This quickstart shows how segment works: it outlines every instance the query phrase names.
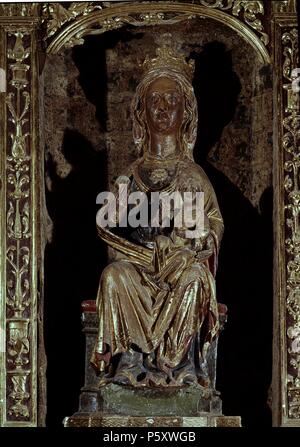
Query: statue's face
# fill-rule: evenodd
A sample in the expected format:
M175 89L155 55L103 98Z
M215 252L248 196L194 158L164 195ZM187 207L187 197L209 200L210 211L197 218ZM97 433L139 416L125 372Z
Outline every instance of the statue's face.
M176 81L166 77L161 77L151 82L147 90L146 97L146 117L148 125L150 131L158 132L166 134L170 134L178 131L182 123L184 110L184 98L179 85Z

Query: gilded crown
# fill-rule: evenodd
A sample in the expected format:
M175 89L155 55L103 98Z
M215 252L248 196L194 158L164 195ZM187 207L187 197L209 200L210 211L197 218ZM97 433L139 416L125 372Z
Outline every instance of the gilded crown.
M156 57L151 59L150 59L148 55L142 65L143 70L145 75L152 71L162 69L168 69L179 73L184 75L188 81L192 81L194 73L194 61L192 60L186 61L185 55L179 55L171 48L167 46L163 46L156 49Z

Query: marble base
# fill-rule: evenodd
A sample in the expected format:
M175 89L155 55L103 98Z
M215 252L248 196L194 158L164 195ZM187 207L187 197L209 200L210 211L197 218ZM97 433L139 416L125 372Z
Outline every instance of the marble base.
M193 417L158 416L148 417L138 416L110 415L97 412L95 413L78 413L70 417L66 417L64 420L64 427L145 427L149 428L154 427L241 427L241 418L237 416L209 415L201 415Z

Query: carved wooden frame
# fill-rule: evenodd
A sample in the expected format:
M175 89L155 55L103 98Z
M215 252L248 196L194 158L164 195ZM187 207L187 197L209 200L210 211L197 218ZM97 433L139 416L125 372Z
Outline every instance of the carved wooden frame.
M43 150L39 145L39 65L37 49L42 37L45 43L42 52L57 52L66 47L82 43L85 35L102 33L129 24L137 26L179 22L195 16L212 18L232 28L253 46L265 63L273 63L274 81L274 233L275 237L274 262L273 425L300 425L300 266L299 209L300 195L298 182L299 158L299 95L292 90L296 80L292 70L299 66L297 39L296 0L273 2L266 17L264 1L222 0L197 0L190 3L182 0L175 1L72 3L68 9L57 3L33 4L0 4L0 67L6 71L6 86L0 85L0 171L0 245L1 249L0 268L0 426L30 426L43 425L46 411L45 396L45 372L46 364L43 343L43 256L45 241L45 213L43 161ZM266 18L273 25L265 30Z

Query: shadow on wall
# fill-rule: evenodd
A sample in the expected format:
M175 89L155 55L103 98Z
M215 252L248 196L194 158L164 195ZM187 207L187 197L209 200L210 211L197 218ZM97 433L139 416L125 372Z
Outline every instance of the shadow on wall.
M273 265L272 188L265 189L260 201L260 213L230 180L210 163L208 153L220 138L223 128L233 119L241 86L240 82L232 67L231 54L223 45L217 42L212 42L204 47L200 54L193 54L196 60L195 89L199 107L199 117L198 140L195 151L195 161L202 166L212 183L216 193L224 221L225 229L220 252L217 276L217 300L228 305L228 322L220 338L218 355L217 388L222 393L224 415L241 415L243 426L271 425L271 412L267 404L268 390L271 383L272 367L272 272Z
M46 169L52 183L52 190L47 193L47 208L53 223L54 230L52 243L46 246L45 260L45 341L48 365L47 372L47 426L61 426L64 417L71 415L77 411L80 389L84 383L85 346L80 318L82 301L96 298L98 285L101 272L107 263L106 247L97 235L95 224L95 218L97 210L96 197L98 193L107 189L107 164L106 149L97 152L90 142L75 129L65 129L64 139L62 143L62 152L68 163L72 165L72 172L64 180L57 176L52 158L47 159ZM79 71L78 81L86 97L96 108L96 117L102 130L106 130L106 94L107 90L106 67L106 49L114 47L121 37L124 41L133 38L130 33L123 31L117 34L108 32L105 36L87 37L84 45L73 48L73 60ZM70 115L74 112L69 110Z
M73 414L78 407L79 392L84 382L84 338L82 332L80 317L81 313L81 302L87 299L94 299L100 274L105 265L106 257L105 248L96 234L95 224L96 202L96 195L105 188L105 171L106 161L105 153L96 153L87 140L74 131L67 130L63 142L64 155L73 168L67 178L61 179L56 175L49 164L53 185L52 193L48 193L47 206L54 225L53 242L46 247L45 310L45 330L46 350L48 361L47 381L48 391L48 411L47 426L60 426L64 417Z
M199 118L198 141L195 152L195 159L204 169L211 181L216 192L225 224L225 232L220 253L217 278L218 300L228 305L229 311L228 323L219 343L218 372L218 388L222 394L224 413L228 415L242 415L243 425L271 425L271 415L267 405L267 392L271 381L272 321L272 190L266 190L261 199L260 214L226 176L212 166L207 156L209 151L219 139L223 129L233 118L241 83L232 69L231 57L222 44L214 42L205 46L201 54L195 53L197 83L195 90L199 106ZM53 243L46 248L45 321L46 350L48 358L48 411L47 426L60 426L64 417L72 414L77 410L79 393L84 381L84 338L81 332L80 307L82 300L95 299L100 275L107 261L105 245L97 237L95 228L96 194L106 189L106 151L96 152L87 139L73 129L66 129L62 146L64 155L74 169L65 180L56 176L53 164L50 159L47 167L54 186L47 196L47 207L54 224ZM126 40L134 38L130 33L120 31L86 39L84 46L74 48L73 59L80 73L79 80L87 99L96 106L96 116L104 130L106 121L106 79L105 52L107 48L113 48L120 39Z

